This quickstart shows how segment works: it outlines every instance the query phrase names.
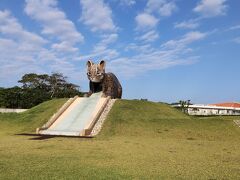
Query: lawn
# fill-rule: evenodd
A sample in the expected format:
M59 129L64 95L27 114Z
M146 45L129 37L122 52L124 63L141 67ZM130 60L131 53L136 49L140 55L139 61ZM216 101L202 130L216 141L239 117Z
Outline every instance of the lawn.
M96 138L70 138L58 137L41 140L34 140L36 136L16 135L22 133L33 133L37 127L41 126L67 99L61 99L46 102L26 112L19 114L0 114L0 179L110 179L240 179L240 128L233 123L233 119L240 119L240 117L190 117L177 110L170 107L164 104L140 101L121 100L117 101L107 118L102 131Z

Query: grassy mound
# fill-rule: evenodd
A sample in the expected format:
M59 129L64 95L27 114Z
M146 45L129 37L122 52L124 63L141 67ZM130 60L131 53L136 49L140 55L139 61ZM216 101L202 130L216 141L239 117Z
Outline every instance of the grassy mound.
M186 120L190 120L190 117L175 109L168 106L164 104L160 104L151 102L140 101L136 100L135 101L127 100L123 100L121 101L117 101L111 112L108 117L108 120L105 125L103 131L101 135L105 136L125 136L127 135L132 136L136 135L137 136L151 136L156 134L163 130L169 129L178 126Z
M233 138L236 140L236 133L239 133L239 129L233 124L232 120L239 119L239 116L222 116L200 117L189 116L176 109L169 106L165 104L150 102L138 101L123 100L117 102L109 114L108 119L100 136L106 137L119 136L137 136L139 137L144 136L144 137L148 136L152 137L159 136L167 138L192 139L200 139L202 138L211 140L213 138L221 140L227 138L227 140ZM218 132L222 131L222 133Z
M117 101L107 118L102 131L97 137L92 139L70 138L56 138L41 140L32 140L33 137L21 136L13 135L20 132L33 131L44 123L58 107L62 105L66 100L63 99L46 102L22 114L0 114L0 179L81 179L156 179L238 179L240 176L240 128L235 125L232 121L234 119L240 119L240 117L190 117L164 104L140 101L135 101L123 100Z
M25 112L21 113L0 113L0 120L1 128L0 135L6 133L32 133L36 131L36 128L41 126L46 122L47 122L52 115L65 103L67 99L53 99L55 100L48 101L38 105L32 108Z

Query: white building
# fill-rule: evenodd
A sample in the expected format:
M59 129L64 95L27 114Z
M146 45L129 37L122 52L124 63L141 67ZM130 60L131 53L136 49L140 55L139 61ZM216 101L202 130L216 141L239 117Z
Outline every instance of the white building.
M27 109L16 109L4 108L0 108L0 113L19 113L29 110Z
M240 103L220 103L222 104L217 104L207 105L199 104L189 105L187 108L187 113L190 115L204 115L208 116L211 115L240 115ZM180 105L176 105L173 107L181 108L181 106Z

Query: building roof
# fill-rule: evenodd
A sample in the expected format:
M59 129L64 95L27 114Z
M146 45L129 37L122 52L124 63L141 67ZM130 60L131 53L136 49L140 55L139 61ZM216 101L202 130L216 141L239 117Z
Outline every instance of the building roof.
M223 103L211 104L208 105L212 106L225 107L239 108L240 108L240 103L232 102L225 102L227 103Z

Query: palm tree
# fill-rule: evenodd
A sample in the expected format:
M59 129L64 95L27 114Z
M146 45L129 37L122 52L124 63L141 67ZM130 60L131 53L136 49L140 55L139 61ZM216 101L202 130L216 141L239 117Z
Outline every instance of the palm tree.
M181 100L179 102L182 112L187 113L188 113L188 108L190 104L190 100L185 100L187 101Z

